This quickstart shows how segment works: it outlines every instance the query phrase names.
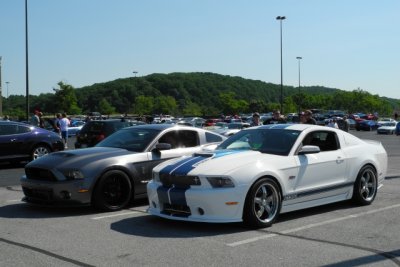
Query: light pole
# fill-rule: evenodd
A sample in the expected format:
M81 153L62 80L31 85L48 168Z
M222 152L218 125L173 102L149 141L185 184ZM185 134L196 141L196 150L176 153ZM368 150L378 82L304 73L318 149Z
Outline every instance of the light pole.
M286 17L284 16L277 16L276 19L280 21L280 51L281 69L281 79L280 96L280 110L281 114L285 114L283 112L283 69L282 52L282 21L286 19Z
M136 77L136 76L138 72L139 71L133 71L134 77Z
M9 95L8 93L9 91L8 92L9 87L9 83L11 82L7 81L6 82L7 96L7 100Z
M299 108L298 106L299 114L301 110L301 104L300 89L301 84L300 83L300 76L301 78L300 73L301 73L300 70L301 69L300 66L300 62L302 58L303 57L296 57L296 58L298 61L298 83L299 81L298 90L299 99L298 97Z
M26 120L29 121L29 73L28 54L28 4L27 0L25 0L25 46L26 52L25 56L26 62Z

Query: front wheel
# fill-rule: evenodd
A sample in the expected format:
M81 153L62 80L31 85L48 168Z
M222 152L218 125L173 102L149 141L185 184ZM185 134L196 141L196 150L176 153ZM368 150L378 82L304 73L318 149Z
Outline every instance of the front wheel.
M281 207L281 195L280 190L276 182L271 179L267 178L263 178L254 183L247 195L244 207L243 216L243 220L245 224L253 228L259 228L268 227L272 225L276 220L279 214Z
M132 193L132 186L129 178L124 172L117 170L113 170L105 173L100 179L94 190L92 204L97 208L101 210L108 211L114 211L119 210L125 207L130 201Z
M376 172L372 166L364 166L360 171L355 182L353 192L353 200L356 204L363 205L367 205L371 204L374 200L377 193L377 186L378 184Z
M35 147L34 148L31 153L31 160L34 160L46 155L50 153L51 153L51 151L49 147L45 145L39 145Z

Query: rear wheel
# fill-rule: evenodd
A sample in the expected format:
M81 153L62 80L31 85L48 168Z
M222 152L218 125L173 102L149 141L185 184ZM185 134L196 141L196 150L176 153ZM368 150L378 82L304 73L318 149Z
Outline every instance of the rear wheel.
M247 195L244 208L243 215L243 220L245 224L253 228L259 228L268 227L272 225L276 220L280 211L281 207L281 195L280 190L276 182L271 179L267 178L263 178L254 183Z
M353 192L353 200L356 204L363 205L367 205L371 204L374 200L376 196L377 192L377 183L378 185L377 176L375 170L372 166L364 166L360 171L355 182Z
M31 155L31 160L34 160L46 155L50 153L51 153L51 151L49 147L45 145L38 145L32 150Z
M108 211L114 211L119 210L125 207L130 201L132 193L132 185L128 176L124 172L117 170L113 170L105 173L100 179L98 183L95 188L93 195L93 205L97 208L101 210Z

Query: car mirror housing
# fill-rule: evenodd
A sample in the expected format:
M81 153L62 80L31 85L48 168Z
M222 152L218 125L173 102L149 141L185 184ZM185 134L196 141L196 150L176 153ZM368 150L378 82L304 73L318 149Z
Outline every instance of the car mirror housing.
M159 151L164 150L168 150L172 148L171 144L167 143L159 143L155 146L154 150Z
M307 146L303 146L298 153L300 155L311 154L318 153L320 152L320 148L318 146L306 145Z

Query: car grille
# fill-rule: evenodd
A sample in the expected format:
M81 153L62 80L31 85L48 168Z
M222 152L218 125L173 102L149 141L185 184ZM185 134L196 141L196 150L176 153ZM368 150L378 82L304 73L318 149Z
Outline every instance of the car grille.
M173 187L183 188L190 187L188 186L194 185L198 186L202 184L198 176L179 176L167 174L160 174L160 180L163 186L168 187L175 186Z
M52 190L44 189L33 189L25 187L22 187L24 195L29 198L35 199L37 200L48 201L53 199L53 194Z
M162 213L170 216L181 217L187 217L191 215L191 212L189 207L185 205L176 205L172 204L164 203Z
M57 180L53 173L50 171L46 169L36 168L25 168L25 171L27 179L45 181L57 181Z

